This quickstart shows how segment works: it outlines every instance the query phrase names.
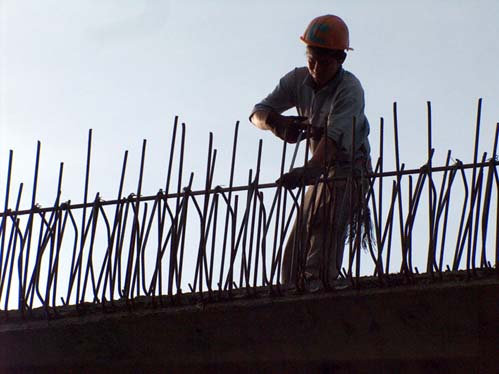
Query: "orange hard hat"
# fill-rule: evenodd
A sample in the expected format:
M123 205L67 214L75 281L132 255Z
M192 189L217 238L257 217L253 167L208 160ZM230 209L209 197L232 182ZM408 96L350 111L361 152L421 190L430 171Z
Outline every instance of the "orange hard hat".
M342 50L353 50L349 45L349 33L348 28L344 21L339 17L334 15L324 15L316 18L311 21L304 33L300 38L305 43L309 46L329 49Z

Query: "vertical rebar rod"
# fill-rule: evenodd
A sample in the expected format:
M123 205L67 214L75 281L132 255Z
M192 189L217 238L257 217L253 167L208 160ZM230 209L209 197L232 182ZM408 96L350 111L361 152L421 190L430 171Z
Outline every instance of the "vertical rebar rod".
M178 269L177 290L181 290L181 284L184 261L185 242L186 238L187 222L189 202L189 198L192 191L191 189L194 177L194 173L191 173L189 179L188 186L184 188L184 196L183 201L184 205L182 208L182 215L180 224L178 237L181 239L180 246L180 256L178 259Z
M279 262L278 251L280 246L282 250L282 244L279 239L279 229L281 206L283 198L283 187L279 186L276 191L277 201L275 216L274 232L272 252L271 269L270 280L271 284L274 284L274 278L277 274L278 279L279 273ZM285 168L286 154L287 146L287 142L283 139L282 145L280 170L279 174L281 178L284 174ZM279 278L276 282L279 283ZM284 190L284 196L286 193Z
M232 191L234 179L234 174L236 158L237 145L239 125L239 121L237 121L235 126L233 144L231 162L229 178L229 191L227 199L227 205L225 218L224 231L222 250L221 265L219 277L219 292L221 292L223 285L223 276L225 264L226 250L228 238L228 233L230 214L230 206L232 199Z
M198 283L200 295L203 291L203 265L205 264L206 256L206 246L208 233L207 232L207 218L210 199L210 195L208 192L211 187L210 183L211 179L211 172L212 168L211 165L213 149L213 133L209 132L208 150L205 183L205 189L203 209L200 219L200 239L196 263L195 277L193 284L196 288L196 278L198 278L199 284Z
M255 189L253 196L253 203L251 225L250 238L248 256L248 270L246 278L246 286L250 288L250 275L252 267L252 257L254 245L255 225L257 215L260 216L257 210L258 196L258 187L259 183L261 162L262 147L263 143L261 138L258 143L257 162L255 172L255 177L253 181L253 186ZM255 251L255 258L256 262L259 253L258 248ZM259 270L255 267L254 269L255 273ZM260 226L258 226L257 230L260 230ZM257 238L257 247L259 242Z
M499 123L496 123L496 130L492 158L494 162L494 173L496 189L496 198L497 202L496 213L496 236L495 249L496 247L495 256L495 267L497 275L499 276L499 195L499 179L497 173L497 165L496 163L498 159L497 152L498 143L499 135Z
M35 170L34 174L32 195L31 206L31 211L28 220L28 224L26 229L25 236L27 239L23 241L23 245L19 254L19 265L18 263L20 274L24 268L23 279L19 287L19 306L24 316L26 297L27 276L29 265L29 260L31 247L32 231L33 226L34 216L36 205L36 198L38 182L39 166L40 160L41 142L37 141L37 146L35 164ZM26 244L26 261L23 263L22 259L24 250L24 244Z
M76 266L77 266L77 286L76 301L76 305L83 301L84 295L80 295L81 279L82 266L84 246L85 246L85 237L86 233L84 229L86 221L86 213L88 198L88 193L90 173L91 154L92 146L92 129L90 129L88 134L87 157L85 174L84 191L84 206L82 212L82 216L81 225L82 229L81 231L80 246L78 258Z
M133 297L134 281L138 278L132 277L132 271L137 274L136 270L132 270L134 267L134 258L136 258L135 265L139 262L140 257L141 239L140 208L140 199L142 191L143 176L144 170L146 149L147 141L144 139L142 143L142 148L140 165L138 183L134 201L132 205L135 201L135 206L133 210L133 221L130 239L130 244L125 285L125 296L129 298Z
M381 264L382 262L383 246L381 242L381 238L383 217L383 177L377 178L378 182L378 218L379 228L376 229L377 237L378 254ZM380 149L379 162L379 172L382 176L384 169L384 118L380 118L380 134L379 145Z
M211 249L210 261L209 276L209 285L208 285L210 292L213 290L213 285L212 283L214 278L213 275L215 255L216 238L218 217L218 206L219 194L215 194L213 198L213 210L214 208L213 219ZM211 297L211 292L210 295Z
M396 161L397 183L397 198L399 213L398 212L399 219L400 237L401 241L402 255L402 270L406 275L408 274L407 259L406 246L404 237L403 232L403 217L404 217L402 205L401 181L402 177L401 170L402 169L400 161L399 142L398 125L397 104L395 101L393 104L393 114L394 136L395 155Z
M7 281L6 296L5 307L4 308L7 312L8 308L7 308L10 296L11 285L13 274L17 244L17 238L20 237L21 245L21 249L23 244L24 239L21 231L19 228L20 221L17 217L17 213L19 209L22 195L23 187L23 183L20 183L19 189L18 193L14 212L11 218L13 224L11 234L11 238L14 240L9 240L8 251L12 253L10 268L8 272L9 275ZM19 275L19 282L18 287L21 287L20 272ZM24 317L24 309L21 310ZM4 265L7 266L7 263Z
M106 274L103 287L102 300L104 300L105 289L106 291L108 282L109 282L109 289L110 301L112 302L114 298L115 284L115 278L113 275L113 251L115 240L118 247L119 237L119 229L121 222L123 204L119 201L122 197L127 163L128 157L128 149L126 152L125 150L122 166L120 179L117 196L117 201L114 218L113 228L109 244L108 245L108 262ZM118 258L118 254L114 252L116 259Z
M469 197L470 193L469 188L464 171L462 167L462 163L458 162L455 168L459 168L459 172L463 183L464 191L464 198L462 206L460 221L458 228L458 233L456 242L456 246L454 254L453 267L454 271L458 270L461 259L464 246L465 243L466 231L463 232L463 230L466 214L467 204Z
M447 233L449 210L450 206L450 202L448 198L450 195L450 187L454 179L455 173L451 172L449 176L448 183L448 188L449 189L445 190L445 186L447 182L448 170L450 164L451 154L450 149L447 154L446 163L446 169L444 173L442 180L440 192L440 197L437 206L435 226L435 248L438 244L438 231L440 222L440 218L443 209L444 219L442 226L442 230L439 261L438 269L441 273L443 270L444 250Z
M247 242L249 226L250 222L250 217L253 197L253 193L252 182L253 177L252 175L253 171L251 168L248 173L248 185L246 199L246 208L242 223L242 227L241 228L243 232L241 252L241 261L240 274L239 287L242 288L243 286L243 278L246 279L248 270L248 261Z
M476 127L474 147L473 154L473 164L476 165L478 160L478 156L479 140L480 133L482 104L482 98L479 98L478 103L476 121ZM474 207L475 199L477 192L475 186L477 173L476 166L472 170L471 189L470 210L469 221L471 226L474 215ZM470 225L468 233L468 239L467 262L467 271L470 267L474 267L474 263L472 264L474 261L472 254L472 245L473 231Z
M481 203L482 199L481 199L483 187L484 167L486 162L487 154L488 153L484 152L482 159L481 165L478 172L476 183L475 196L476 200L475 207L475 212L474 216L475 220L474 225L472 221L471 224L470 231L472 231L472 245L471 264L474 274L476 270L476 258L478 241L479 223L480 219Z
M91 278L93 295L94 295L94 300L95 302L96 294L95 281L93 265L93 251L95 243L95 239L97 227L97 223L99 215L99 203L100 197L98 192L95 197L91 213L89 219L91 223L91 228L90 241L86 266L83 284L82 289L82 303L86 293L87 285L89 277Z
M172 132L170 150L169 159L167 169L167 174L165 184L165 196L169 195L170 189L170 183L171 179L177 134L179 116L175 116L174 121ZM160 224L158 230L159 228L159 239L158 250L156 264L156 270L153 276L153 281L157 280L158 293L162 296L162 288L163 282L161 261L162 259L162 243L164 232L164 224ZM164 222L166 218L166 213L168 209L168 203L165 197L164 205L161 217L161 222L165 223ZM169 231L172 232L173 226L173 221ZM161 297L159 301L162 301Z
M428 218L429 216L428 225L428 237L429 241L428 246L427 271L433 274L435 259L434 227L435 213L435 203L433 199L432 189L433 185L432 170L432 121L431 102L427 100L427 159L428 181Z
M172 224L172 233L169 262L168 283L168 294L172 301L174 281L177 287L177 292L179 292L181 288L179 277L179 267L177 258L180 242L180 236L179 219L185 198L183 201L181 195L182 187L184 159L185 139L186 128L185 123L181 123L181 135L179 155L179 162L177 180L177 196L175 204L175 217Z
M490 207L492 196L492 192L494 176L496 155L499 132L499 123L496 127L492 156L489 161L487 177L485 188L484 203L482 219L482 228L481 232L482 236L481 259L480 264L482 266L488 266L486 246L487 248L487 241L488 221L490 213Z
M13 150L9 150L9 157L7 171L6 190L5 195L3 215L1 223L1 230L0 234L1 238L0 247L0 283L4 279L5 274L2 270L3 266L3 262L5 254L5 239L8 214L9 201L10 191L12 172L13 156ZM3 293L0 288L0 299Z

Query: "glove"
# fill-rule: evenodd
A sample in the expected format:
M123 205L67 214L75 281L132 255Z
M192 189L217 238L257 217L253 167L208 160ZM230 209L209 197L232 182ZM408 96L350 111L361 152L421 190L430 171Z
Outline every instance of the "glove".
M301 124L299 125L300 129L304 132L304 138L309 138L314 140L315 141L320 141L323 136L324 132L324 128L322 127L312 126L308 124ZM308 133L307 131L308 128Z
M280 114L272 111L268 115L266 121L267 125L269 125L271 130L273 134L285 141L289 143L296 143L300 134L301 130L300 126L305 125L304 122L308 120L307 117L293 116L283 116Z
M293 189L299 186L312 184L322 175L323 171L323 167L302 167L294 168L289 172L282 175L276 182L279 185L284 187L288 189Z

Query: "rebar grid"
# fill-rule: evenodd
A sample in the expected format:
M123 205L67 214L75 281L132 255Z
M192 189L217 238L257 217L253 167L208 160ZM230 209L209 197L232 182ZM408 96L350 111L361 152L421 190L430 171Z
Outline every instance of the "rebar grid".
M255 171L249 169L247 185L233 186L239 123L235 129L228 187L213 186L213 181L217 152L213 147L213 134L209 139L204 190L192 191L194 174L190 172L187 184L183 184L185 140L185 124L179 125L176 117L173 129L165 188L152 196L142 196L142 188L146 143L143 143L137 191L124 198L123 191L128 155L125 151L117 199L109 201L102 200L98 192L92 201L88 193L93 131L89 131L84 200L81 204L60 201L63 167L61 162L55 204L51 207L41 208L36 203L40 148L38 144L30 209L20 210L23 184L19 188L14 208L9 207L13 151L9 154L4 211L0 215L0 308L6 313L17 308L23 315L42 305L47 311L61 305L80 305L89 301L111 307L118 300L129 302L140 296L148 296L162 304L164 299L175 304L186 295L196 295L204 301L234 297L234 290L249 295L266 286L270 292L279 291L283 249L294 219L301 216L305 186L291 192L273 183L261 183L262 140L259 144ZM391 274L402 274L408 282L419 270L416 263L421 263L425 273L438 280L445 271L466 270L467 277L473 277L478 269L497 269L499 253L499 181L496 156L499 127L498 123L491 157L484 153L479 161L478 150L482 99L479 99L473 162L466 164L460 161L450 164L452 151L448 151L445 166L433 167L431 106L428 102L428 132L427 163L419 169L406 170L399 157L397 106L393 104L396 170L384 171L384 120L380 124L380 154L372 174L361 176L368 179L367 201L370 209L374 238L367 251L362 251L359 242L350 240L345 249L346 254L340 276L354 287L360 287L359 278L369 274L385 286ZM283 143L280 175L284 172L287 143ZM333 183L340 179L347 184L360 177L352 174L348 178L331 178ZM420 228L425 226L427 241L421 242ZM303 265L304 255L299 253L296 259ZM297 281L296 287L301 290L304 285ZM174 165L178 170L174 184ZM324 178L316 183L328 181Z

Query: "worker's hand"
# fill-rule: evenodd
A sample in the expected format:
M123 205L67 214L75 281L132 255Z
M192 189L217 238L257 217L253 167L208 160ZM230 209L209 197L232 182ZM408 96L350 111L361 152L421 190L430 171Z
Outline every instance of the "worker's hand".
M284 187L288 189L293 189L299 186L312 184L322 175L323 169L322 167L304 167L293 168L291 171L282 175L276 182L279 185Z
M272 132L278 137L289 143L296 143L298 139L301 130L301 126L306 124L308 120L308 117L292 116L284 116L276 112L271 111L268 115L266 121L267 125L270 127Z
M323 136L324 132L324 128L322 127L313 126L307 123L302 123L298 125L303 132L303 139L309 138L314 140L316 141L320 141Z

